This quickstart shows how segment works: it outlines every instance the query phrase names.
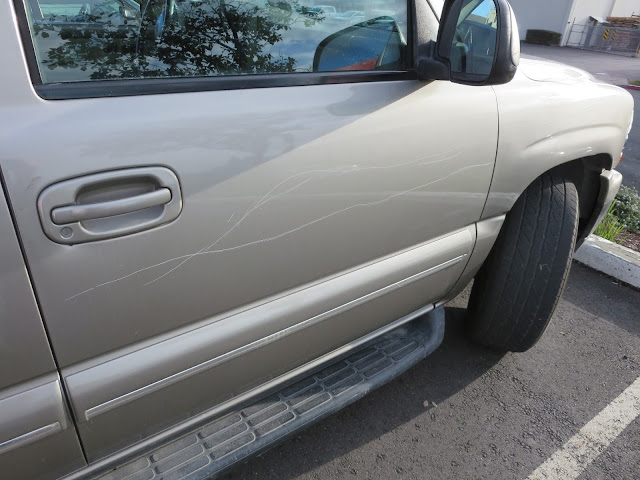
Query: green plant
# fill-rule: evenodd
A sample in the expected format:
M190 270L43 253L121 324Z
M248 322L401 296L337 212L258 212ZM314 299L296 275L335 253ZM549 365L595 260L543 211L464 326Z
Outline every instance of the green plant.
M615 216L614 211L616 204L615 200L612 205L609 209L605 217L601 223L596 229L594 233L596 235L610 241L615 241L617 237L625 228L620 222L618 218Z
M636 189L631 187L622 186L616 198L616 201L614 205L613 212L625 229L632 231L636 231L640 230L640 198Z
M632 85L636 86L640 86L640 81L636 81L638 80L634 81L630 81L629 84Z
M558 46L560 43L562 35L557 32L545 30L529 29L527 32L525 40L526 43L541 45L554 46Z

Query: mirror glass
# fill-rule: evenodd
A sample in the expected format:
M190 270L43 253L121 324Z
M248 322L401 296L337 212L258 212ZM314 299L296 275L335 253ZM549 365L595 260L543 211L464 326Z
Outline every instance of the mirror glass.
M382 16L344 29L324 39L317 48L314 56L313 71L385 70L400 70L405 68L404 62L406 43L396 21L388 16Z
M450 51L451 74L471 74L488 76L491 72L494 60L496 46L498 26L497 8L494 0L462 0L462 5Z

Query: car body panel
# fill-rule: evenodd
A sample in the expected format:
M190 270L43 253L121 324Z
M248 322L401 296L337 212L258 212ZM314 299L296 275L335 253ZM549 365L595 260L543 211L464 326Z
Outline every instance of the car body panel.
M480 269L487 258L497 238L506 216L502 215L482 220L476 224L476 239L473 251L468 261L462 274L450 292L440 301L436 304L436 308L442 306L452 300L466 288Z
M387 84L341 85L207 93L38 103L9 113L2 137L15 141L4 142L3 165L27 252L58 360L63 367L210 317L442 235L476 221L492 174L497 118L492 91L443 83L391 82ZM59 181L105 170L160 164L175 171L182 185L184 208L179 218L169 225L130 236L69 247L53 243L43 233L36 213L29 207L44 188ZM474 108L458 128L481 129L475 142L454 148L456 132L435 116L424 116L422 122L410 122L403 112L449 110L449 98L467 97ZM35 118L48 125L38 143L24 150ZM180 111L182 136L176 137L173 118L161 114L166 111ZM423 148L423 131L431 131L428 152ZM68 335L69 330L91 341L77 342ZM363 138L349 149L344 148L348 138ZM152 322L134 321L157 311ZM143 134L147 148L135 148ZM256 132L250 143L246 141L245 131ZM119 123L107 120L123 115ZM405 131L414 131L407 142Z
M316 85L205 91L44 101L34 92L10 0L0 0L0 42L3 46L0 100L0 165L22 247L60 374L53 361L31 288L11 300L25 302L40 357L28 360L0 393L0 400L19 406L16 395L56 391L47 397L55 403L24 417L39 423L5 431L8 442L26 438L38 441L0 458L27 459L33 445L46 445L58 460L50 475L57 476L86 464L79 438L90 466L72 476L109 467L245 400L313 368L376 333L447 301L469 282L488 255L509 209L525 188L541 173L565 162L589 155L605 154L615 161L623 145L631 108L628 95L614 87L597 84L581 73L542 65L528 70L527 62L510 84L498 87L464 86L445 81L352 81L347 77L332 85L330 73ZM43 231L37 200L51 186L77 185L99 173L125 177L140 168L166 169L178 180L181 209L176 219L148 230L80 244L57 242ZM423 41L416 51L425 51L424 32L436 32L437 22L431 12L420 16ZM11 246L22 287L30 287L18 243ZM5 223L14 228L7 212Z
M73 422L68 414L66 402L44 327L42 322L4 195L0 186L0 266L0 370L0 469L4 477L18 480L53 479L83 466L85 462Z
M613 168L618 162L632 122L633 100L629 93L618 87L600 82L584 71L558 63L527 59L523 59L514 80L508 84L493 87L497 96L500 114L500 134L496 170L483 218L489 218L506 213L529 184L545 171L572 160L604 154L609 158L609 168Z
M466 260L339 315L224 364L104 412L99 406L146 386L270 336L404 279L402 267L392 262L390 271L365 281L360 290L348 288L338 297L329 290L331 280L421 245L425 270L470 254L475 239L474 224L480 217L494 168L498 120L495 96L490 87L472 87L443 82L395 81L42 102L31 90L2 108L0 160L50 337L69 394L87 456L92 462L173 425L366 334L447 294L461 274ZM136 167L161 167L173 171L179 180L183 206L179 218L157 228L121 237L73 245L58 244L45 236L35 207L40 194L51 185L101 172L125 172ZM163 349L152 346L203 327L210 331L194 353L163 364ZM279 299L289 298L297 291L313 291L318 303L299 306L283 317L264 313ZM138 351L157 367L136 369L114 381L113 360ZM463 242L450 241L444 250L433 240L470 228ZM23 72L9 80L29 83L23 58L14 69ZM0 34L10 44L18 39L15 26ZM142 414L149 405L164 405L154 414ZM458 140L461 132L475 132L462 145ZM464 104L464 111L450 107Z
M0 186L0 230L2 237L0 244L0 303L0 390L54 371L56 367L27 272L18 241L15 235L13 223L2 190Z
M173 336L161 342L88 368L81 364L76 366L77 373L63 371L73 403L84 444L90 452L99 451L101 444L127 446L130 439L143 432L147 436L157 432L161 426L179 421L184 412L195 415L210 407L232 399L235 392L247 391L285 373L293 367L311 361L359 338L366 332L381 328L392 318L407 315L423 306L425 298L436 299L444 296L463 271L474 244L475 228L467 228L443 238L288 294L261 305L214 321L197 329Z
M14 480L55 479L81 468L86 464L72 418L69 414L58 373L51 373L0 392L0 419L2 427L0 434L0 466L4 477Z

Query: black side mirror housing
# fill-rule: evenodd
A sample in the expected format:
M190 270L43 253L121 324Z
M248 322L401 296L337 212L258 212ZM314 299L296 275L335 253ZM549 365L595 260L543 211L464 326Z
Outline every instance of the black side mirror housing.
M510 82L514 77L518 67L520 58L520 42L518 28L513 10L507 0L447 0L443 9L437 42L432 56L418 58L416 66L420 80L449 80L455 83L470 85L498 85Z

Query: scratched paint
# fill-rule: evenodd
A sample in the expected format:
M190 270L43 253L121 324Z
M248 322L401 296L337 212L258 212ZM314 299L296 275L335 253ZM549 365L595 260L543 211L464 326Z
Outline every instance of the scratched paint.
M370 207L382 204L396 198L441 182L470 169L490 166L493 163L486 163L466 166L455 170L444 176L417 186L385 197L377 201L364 203L357 203L312 220L301 225L273 236L225 248L210 250L229 235L255 211L277 198L292 192L309 182L311 178L306 179L290 188L277 194L273 194L277 189L293 179L307 175L323 173L328 174L344 174L369 170L384 170L412 166L424 166L449 161L461 155L461 151L426 156L414 161L395 165L385 166L359 167L355 165L343 167L337 169L315 170L298 173L281 181L247 209L241 218L230 228L212 243L196 252L179 256L142 268L123 276L97 285L68 297L66 301L72 300L100 288L132 277L143 272L169 264L180 260L180 263L161 275L141 285L146 286L154 283L169 275L195 257L232 251L251 246L276 240L327 219L356 208ZM437 160L425 162L429 158L439 157L443 155L449 155Z

